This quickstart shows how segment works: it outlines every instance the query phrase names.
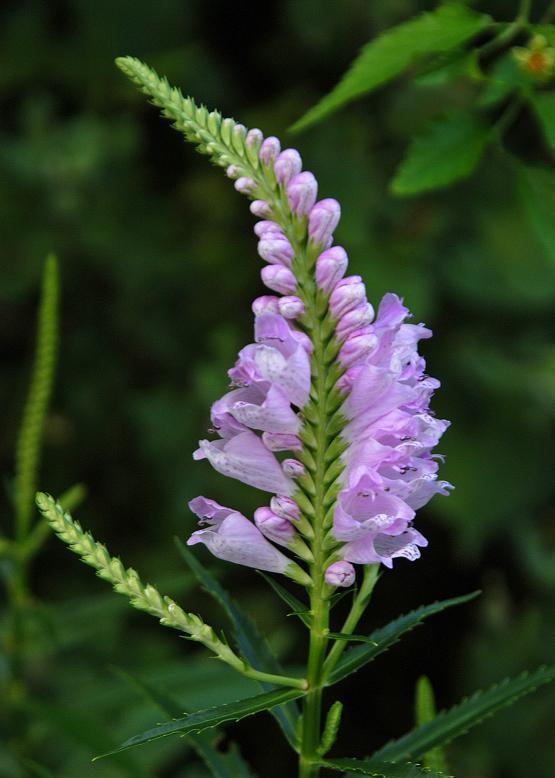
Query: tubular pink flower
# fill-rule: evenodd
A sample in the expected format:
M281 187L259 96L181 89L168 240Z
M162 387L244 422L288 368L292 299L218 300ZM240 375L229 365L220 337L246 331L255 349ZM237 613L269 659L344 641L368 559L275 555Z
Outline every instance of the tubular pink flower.
M355 569L351 563L344 561L338 561L328 567L325 573L325 580L328 585L339 587L349 587L355 582Z
M366 290L360 276L351 276L341 279L335 286L330 296L329 307L330 312L333 318L337 319L355 308L362 303L366 302Z
M243 176L236 180L234 186L237 191L243 194L250 194L256 191L256 182L251 178Z
M262 163L266 165L270 165L275 160L279 154L281 149L280 141L276 137L270 136L263 141L259 153L259 157Z
M262 268L261 273L262 280L265 285L272 290L282 294L289 295L296 291L297 285L296 279L291 270L281 265L269 265Z
M266 538L280 545L287 546L292 540L296 534L294 528L288 520L280 517L273 513L269 507L262 507L255 510L254 515L255 524Z
M258 252L261 258L272 264L280 264L290 268L293 255L293 250L290 243L284 236L282 237L275 233L271 233L263 236L258 245Z
M285 573L290 561L287 557L277 550L247 518L237 512L231 512L226 518L207 529L203 529L193 532L187 542L188 545L203 544L219 559L270 572Z
M268 202L261 200L255 200L250 204L249 208L252 214L260 218L264 219L272 215L272 209Z
M301 512L297 503L290 498L282 495L279 495L271 498L270 507L273 513L280 517L293 522L298 521L301 517Z
M303 464L295 459L292 458L283 460L282 465L283 472L288 476L293 478L297 478L305 474L305 468Z
M287 184L290 179L301 171L302 167L302 161L300 155L296 149L286 149L279 154L276 159L274 165L274 170L277 182L283 185Z
M301 217L305 216L313 206L316 200L318 186L315 178L313 174L309 172L302 172L293 176L289 181L287 185L287 196L290 209L296 216Z
M318 258L316 262L316 281L319 287L326 293L330 293L336 284L343 276L348 264L348 258L345 251L342 247L336 246L325 250Z
M326 246L331 238L340 220L341 209L339 204L335 199L327 198L316 203L311 209L309 214L308 231L309 238L314 245Z
M278 309L280 314L287 319L296 319L304 313L305 307L303 302L298 296L283 296L278 303Z
M277 314L280 312L279 308L280 298L272 295L264 295L254 299L251 307L253 312L257 316L266 313L272 313Z

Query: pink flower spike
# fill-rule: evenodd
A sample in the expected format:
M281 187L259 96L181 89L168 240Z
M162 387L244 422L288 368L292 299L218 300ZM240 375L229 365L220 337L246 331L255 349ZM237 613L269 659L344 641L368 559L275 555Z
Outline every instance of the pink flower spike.
M305 467L302 463L295 459L285 459L282 463L282 468L285 475L295 478L304 475L305 471Z
M270 205L266 201L262 200L254 200L249 207L252 214L260 218L266 218L272 216L272 209Z
M251 307L253 312L256 316L266 313L270 313L279 314L279 303L281 298L271 295L265 295L259 297L254 300Z
M291 178L287 185L287 197L291 211L299 217L305 216L313 206L316 200L318 185L314 175L310 172L301 172Z
M339 203L335 199L327 198L316 203L310 211L308 227L309 237L312 243L318 245L327 245L339 221L341 213L341 208Z
M287 319L295 319L302 315L305 309L304 304L300 298L296 296L285 296L280 298L278 304L280 314Z
M316 262L316 280L319 287L326 293L330 293L336 284L343 276L346 270L348 263L348 258L344 249L339 246L335 246L323 252L318 258Z
M281 148L280 141L275 136L270 136L263 141L259 153L259 158L263 164L268 165L276 159L280 152Z
M236 180L234 186L237 191L243 194L247 195L251 194L255 191L257 187L255 181L251 178L243 176Z
M285 295L289 295L296 291L297 283L296 279L292 272L287 268L281 265L268 265L261 269L261 277L264 284L269 288L274 291Z
M331 586L342 587L349 587L355 582L355 569L351 563L344 561L338 561L329 566L325 572L325 582Z
M257 509L254 514L255 524L265 537L274 542L280 545L287 546L293 538L295 534L295 530L289 521L274 514L269 507L262 507Z
M287 184L290 179L301 171L302 167L302 161L298 151L294 149L287 149L279 154L274 164L274 170L277 181L283 185Z

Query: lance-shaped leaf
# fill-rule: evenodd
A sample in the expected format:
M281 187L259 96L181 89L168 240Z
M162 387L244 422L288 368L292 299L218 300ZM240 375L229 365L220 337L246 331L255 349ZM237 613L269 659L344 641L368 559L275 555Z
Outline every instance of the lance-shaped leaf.
M425 724L435 718L437 714L436 710L434 690L430 681L427 676L421 676L417 682L415 692L415 724L418 726ZM442 748L437 747L423 755L423 762L425 767L434 770L447 772L447 763L445 754Z
M543 92L533 94L531 102L540 124L546 140L551 149L555 151L555 94L552 92Z
M291 608L291 615L297 616L310 630L311 622L311 618L308 606L304 604L284 587L274 579L259 570L258 572L272 588L277 595Z
M538 687L555 679L555 665L541 667L530 673L526 672L513 679L507 679L485 691L479 691L453 708L443 711L433 720L410 731L402 737L387 744L373 755L372 760L393 761L418 758L437 746L444 744L465 733L501 708L511 704L524 695L533 691Z
M215 728L210 734L204 733L191 733L187 736L187 740L209 768L214 778L250 778L250 772L239 751L235 744L225 753L218 750L215 745L215 741L223 736ZM168 693L157 688L150 683L119 668L115 668L118 674L140 691L142 695L168 716L177 717L182 716L185 711L182 706Z
M127 740L114 750L100 756L97 759L117 753L151 741L172 735L186 735L203 731L231 721L238 721L244 718L272 708L303 696L306 692L296 689L284 689L264 693L256 696L193 713L161 724Z
M264 639L259 633L250 619L228 594L215 578L180 541L176 539L177 549L203 588L218 602L225 612L233 625L235 638L243 656L256 669L275 674L282 674L281 666ZM294 743L294 733L295 721L299 714L296 704L292 703L282 708L274 708L272 713L290 743ZM272 688L269 684L261 683L261 687L267 691Z
M405 158L400 165L391 183L392 193L399 195L412 195L446 186L471 174L479 161L491 136L491 129L478 118L466 113L458 111L433 120L410 144Z
M369 635L370 643L354 647L347 650L329 676L327 682L328 686L336 683L356 671L382 653L399 640L402 635L417 626L427 617L438 613L448 608L465 603L477 597L481 593L477 591L472 593L423 606L407 614L401 616L383 627L376 630Z
M399 74L414 60L423 56L450 51L461 45L484 29L491 21L489 16L477 13L461 3L445 3L432 12L421 14L387 31L367 44L335 88L293 125L293 130L298 131L318 122L332 112L364 94L368 93Z
M405 764L381 763L370 760L361 760L353 758L340 758L342 759L326 760L321 762L320 764L330 769L346 773L350 775L366 775L375 778L453 778L444 773L428 769L416 764L409 763Z

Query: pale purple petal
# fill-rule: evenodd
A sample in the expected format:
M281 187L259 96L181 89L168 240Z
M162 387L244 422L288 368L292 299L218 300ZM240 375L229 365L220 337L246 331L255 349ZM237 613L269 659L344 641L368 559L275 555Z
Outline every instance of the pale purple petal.
M275 456L265 447L261 439L254 433L248 430L237 435L229 440L211 441L203 440L198 443L200 447L194 455L195 460L207 458L216 471L259 489L279 494L290 495L295 488L294 483L283 471Z
M220 559L253 568L278 573L284 573L291 561L274 547L250 521L236 511L223 520L217 528L205 529L194 532L186 543L192 545L199 543L206 545L213 555Z

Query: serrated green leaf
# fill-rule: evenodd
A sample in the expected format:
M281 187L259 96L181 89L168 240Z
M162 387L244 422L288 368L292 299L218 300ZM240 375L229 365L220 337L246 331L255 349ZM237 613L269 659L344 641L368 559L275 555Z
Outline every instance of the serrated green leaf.
M342 759L326 760L321 762L320 764L330 769L351 774L372 776L372 778L453 778L444 773L427 769L419 765L410 763L404 764L397 764L384 762L380 763L373 760L361 760L353 758L340 758Z
M435 119L425 127L421 134L413 139L391 183L391 191L395 194L404 196L411 195L443 187L471 174L481 157L491 136L490 128L475 116L462 112L454 112Z
M281 689L264 693L256 696L193 713L159 725L127 740L114 750L96 757L98 759L118 753L148 742L172 735L184 735L201 732L227 722L240 720L247 717L299 698L307 692L295 689Z
M543 133L547 142L551 149L555 150L555 93L551 92L540 92L533 95L531 99L532 105L542 128Z
M258 571L259 573L273 589L276 594L292 609L292 613L289 615L295 615L310 629L311 623L310 612L307 605L303 603L280 584L272 578L261 571Z
M501 708L511 704L524 695L530 693L538 687L555 679L555 665L548 667L542 667L531 673L526 672L513 679L507 679L485 691L479 691L452 708L441 712L435 719L410 731L400 738L390 742L373 754L372 760L398 761L398 760L419 758L436 746L445 744L465 733L471 728L492 715Z
M331 639L340 640L350 642L361 642L369 644L376 646L378 644L367 636L355 634L341 633L329 632L327 637Z
M555 175L551 169L520 165L517 170L518 192L527 218L532 228L545 250L550 260L555 264Z
M366 94L399 74L414 60L425 55L446 52L456 48L484 29L491 21L489 16L478 13L459 3L445 3L432 12L423 13L385 32L367 44L335 88L293 125L292 130L298 131L318 122L328 115L361 95Z
M399 617L385 626L378 629L370 634L369 638L376 645L363 645L350 648L344 654L328 678L326 685L334 684L356 671L397 642L402 635L416 627L427 617L438 613L450 607L466 603L477 597L481 593L477 591L469 594L441 601L424 606Z
M187 736L188 741L205 763L215 778L250 778L249 768L243 760L237 747L233 745L228 752L220 752L215 746L214 741L223 736L215 728L210 735L203 733L192 733ZM116 672L140 691L143 696L150 701L164 713L170 716L177 717L182 716L185 710L173 697L166 692L159 689L147 681L119 668L115 668Z
M436 717L436 709L434 692L430 680L425 676L421 676L417 681L415 693L415 723L418 727L432 720ZM423 755L423 763L426 768L443 772L447 771L447 763L445 755L443 751L440 747L436 747Z
M264 639L260 635L252 622L214 577L177 538L176 543L179 552L197 579L206 591L220 604L232 623L237 644L248 663L256 669L274 674L283 674L281 666ZM272 709L272 714L276 720L290 743L294 744L294 732L295 722L299 714L297 706L293 703L282 708ZM268 684L260 683L261 688L267 691L273 688Z

